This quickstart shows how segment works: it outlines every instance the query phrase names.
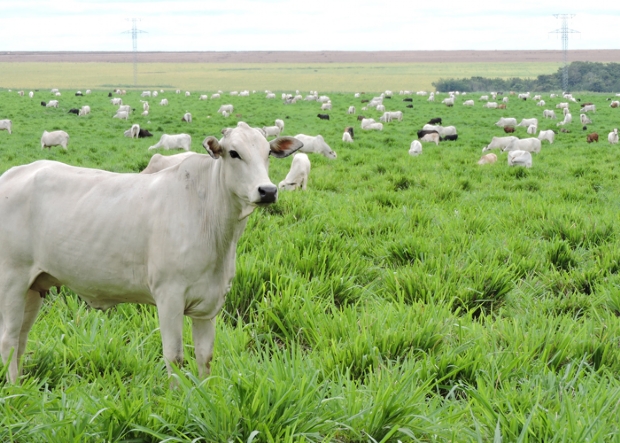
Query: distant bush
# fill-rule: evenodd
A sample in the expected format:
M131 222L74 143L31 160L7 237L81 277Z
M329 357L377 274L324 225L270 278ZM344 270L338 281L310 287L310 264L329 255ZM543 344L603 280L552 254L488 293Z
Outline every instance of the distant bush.
M559 68L556 73L548 75L539 75L536 79L510 78L509 79L476 77L457 79L440 79L432 84L438 92L459 91L507 91L511 90L520 91L548 91L561 89L563 72L563 68ZM620 63L573 62L568 67L568 90L599 92L610 92L620 90Z

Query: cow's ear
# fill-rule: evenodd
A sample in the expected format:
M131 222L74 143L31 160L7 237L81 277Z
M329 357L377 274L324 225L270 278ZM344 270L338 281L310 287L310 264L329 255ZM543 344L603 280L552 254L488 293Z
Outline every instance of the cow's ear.
M222 148L219 142L216 137L211 136L207 136L203 142L203 146L212 158L217 159L221 156Z
M223 128L221 132L224 137L226 137L232 130L232 128Z
M283 136L275 139L270 142L270 154L275 157L279 158L283 158L288 156L303 147L303 143L297 139L293 137L287 136Z

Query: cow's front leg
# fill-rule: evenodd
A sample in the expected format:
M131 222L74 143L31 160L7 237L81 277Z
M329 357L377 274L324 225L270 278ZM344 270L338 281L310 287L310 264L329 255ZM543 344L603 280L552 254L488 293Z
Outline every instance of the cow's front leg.
M167 299L157 304L158 314L160 325L160 330L162 341L164 357L169 376L172 374L172 365L180 366L183 361L183 340L182 336L183 328L184 307L182 301L171 299Z
M192 318L192 330L198 374L200 378L205 378L210 375L210 365L212 357L214 344L216 320L215 317L211 319L204 319Z

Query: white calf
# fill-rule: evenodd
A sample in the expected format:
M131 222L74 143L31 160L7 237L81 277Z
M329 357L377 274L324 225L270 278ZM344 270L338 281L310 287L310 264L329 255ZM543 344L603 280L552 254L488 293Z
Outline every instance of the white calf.
M69 140L69 136L66 131L58 130L53 132L44 131L41 140L41 145L42 149L46 147L50 148L53 146L60 146L67 151L67 145Z
M588 124L592 123L591 119L588 118L587 115L582 113L581 115L580 113L580 120L581 124Z
M553 130L542 130L539 132L538 139L542 142L543 140L547 140L550 144L553 144L555 134Z
M410 156L417 156L421 154L422 152L422 145L420 141L418 140L413 140L410 146L410 148L408 152Z
M0 120L0 130L8 130L6 131L10 134L12 134L12 121L8 119L3 119L5 120Z
M180 134L169 135L163 133L158 143L148 148L148 150L153 150L158 148L162 148L167 150L174 149L183 149L186 151L190 151L191 147L191 135L182 133Z
M619 140L618 130L616 127L613 131L608 134L608 140L610 144L617 144Z
M497 155L493 153L483 155L477 163L479 165L492 164L496 162L497 160Z
M547 118L556 119L555 111L546 109L543 112L543 118Z
M347 131L346 131L343 133L342 140L344 142L352 143L353 142L353 138L352 138L350 133Z
M299 134L294 137L303 143L303 147L298 151L308 153L315 153L320 154L328 158L333 159L337 158L337 155L330 147L325 141L322 135L313 136L309 136L304 134Z
M528 168L532 167L532 157L530 152L521 150L516 150L508 153L507 160L509 166L522 166Z
M140 126L137 124L133 124L131 128L123 132L125 137L134 138L139 138Z
M266 126L262 128L264 132L266 137L273 136L277 137L280 135L281 129L279 126Z
M356 110L355 106L349 106L347 113L348 114L355 114Z
M278 187L283 190L295 190L301 188L301 190L306 190L309 175L311 167L311 164L307 154L303 153L296 153L293 158L290 170L284 180L279 183Z

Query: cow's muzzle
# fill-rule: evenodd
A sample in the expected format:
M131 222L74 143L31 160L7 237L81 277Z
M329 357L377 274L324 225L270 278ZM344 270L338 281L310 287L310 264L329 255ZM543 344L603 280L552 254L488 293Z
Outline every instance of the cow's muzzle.
M276 202L277 198L277 193L278 191L276 185L270 184L272 185L263 185L258 188L260 199L259 203L264 204L272 203Z

